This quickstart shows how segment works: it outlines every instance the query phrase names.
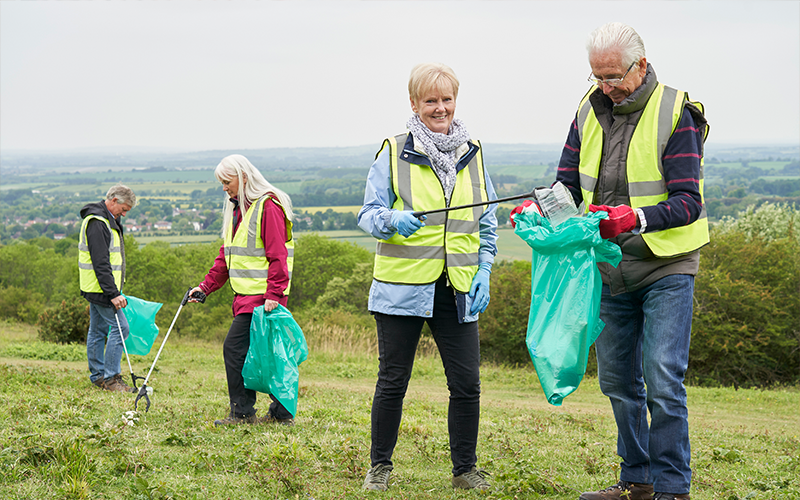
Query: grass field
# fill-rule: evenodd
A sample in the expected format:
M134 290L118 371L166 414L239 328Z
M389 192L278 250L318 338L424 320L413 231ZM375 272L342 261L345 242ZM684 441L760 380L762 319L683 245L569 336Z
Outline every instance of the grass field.
M331 344L336 335L328 328L306 328L310 357L301 367L299 410L294 428L260 424L216 429L211 422L227 414L228 404L221 346L170 337L149 384L155 389L149 413L132 413L134 395L99 391L89 385L83 346L54 348L36 342L33 327L0 322L0 498L11 499L362 499L442 500L478 498L476 492L451 490L447 427L447 391L440 360L433 354L418 356L405 404L390 490L380 494L363 492L360 487L369 464L370 407L377 365L374 349ZM575 500L581 491L599 489L615 482L618 474L615 429L608 400L601 395L595 378L587 378L560 408L547 405L533 370L484 364L482 368L482 411L478 450L479 465L491 473L492 489L482 498ZM688 393L694 476L692 494L693 500L800 499L800 439L798 435L799 390L746 390L689 388ZM143 376L154 358L155 349L147 357L132 356L134 371ZM260 394L260 408L266 408L266 397Z

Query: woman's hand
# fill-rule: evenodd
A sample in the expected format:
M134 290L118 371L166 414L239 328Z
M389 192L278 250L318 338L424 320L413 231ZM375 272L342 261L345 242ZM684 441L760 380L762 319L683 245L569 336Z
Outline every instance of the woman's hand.
M264 308L265 312L269 312L273 310L278 307L279 303L277 301L268 299L266 300L265 301Z
M201 293L205 294L205 292L198 286L193 288L189 291L189 297L188 301L189 303L196 302L201 302L191 296L197 291L201 292Z
M407 238L419 229L425 225L424 221L427 217L423 215L419 219L413 215L411 211L393 211L391 217L391 224L397 231L401 235Z

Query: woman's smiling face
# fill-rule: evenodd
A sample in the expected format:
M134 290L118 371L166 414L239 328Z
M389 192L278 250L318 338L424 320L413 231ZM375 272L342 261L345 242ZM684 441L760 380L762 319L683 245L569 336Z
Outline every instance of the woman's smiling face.
M454 117L456 105L456 99L450 85L446 85L444 89L434 87L422 93L417 101L411 100L411 106L413 111L418 114L421 120L426 127L433 132L445 134L449 132L450 126Z

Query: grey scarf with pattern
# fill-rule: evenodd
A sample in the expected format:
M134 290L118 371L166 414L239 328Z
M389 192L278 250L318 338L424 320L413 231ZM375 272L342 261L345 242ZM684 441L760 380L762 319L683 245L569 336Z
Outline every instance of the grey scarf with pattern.
M434 171L444 187L445 197L449 205L456 179L456 149L470 139L469 133L461 120L453 119L448 134L444 134L433 132L421 121L418 114L414 114L407 122L407 127L416 141L420 143L430 159Z

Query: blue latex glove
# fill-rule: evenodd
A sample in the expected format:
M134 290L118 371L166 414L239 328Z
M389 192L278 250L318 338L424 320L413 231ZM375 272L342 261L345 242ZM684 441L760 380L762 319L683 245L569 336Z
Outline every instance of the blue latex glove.
M391 225L396 228L398 233L404 237L408 238L410 236L419 229L425 225L423 221L427 218L424 214L420 219L413 216L411 211L393 211L391 217Z
M483 313L486 309L490 300L490 287L491 263L485 262L480 265L480 267L473 279L468 296L473 299L470 310L470 315L475 315L479 313Z

